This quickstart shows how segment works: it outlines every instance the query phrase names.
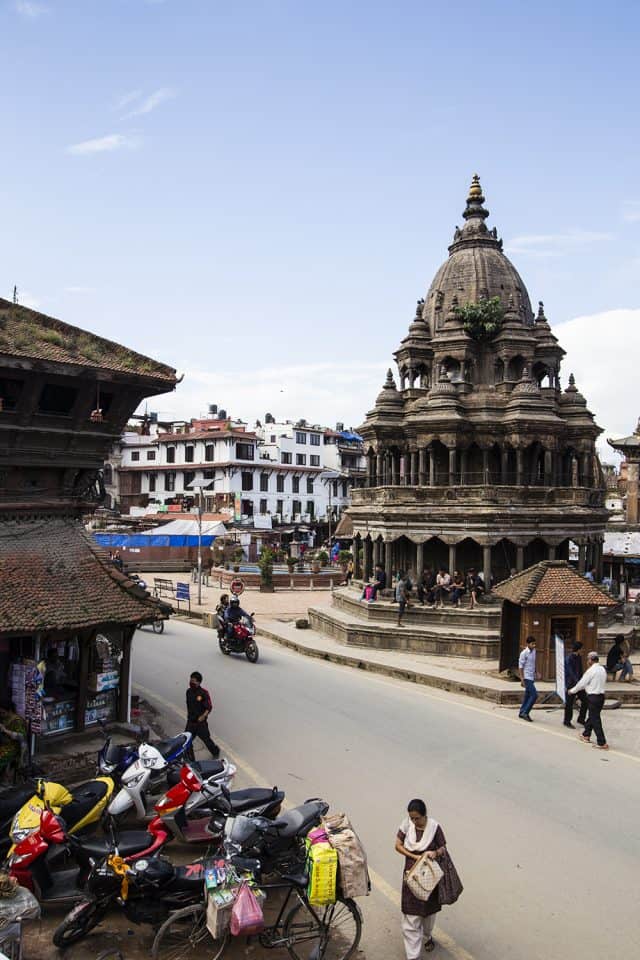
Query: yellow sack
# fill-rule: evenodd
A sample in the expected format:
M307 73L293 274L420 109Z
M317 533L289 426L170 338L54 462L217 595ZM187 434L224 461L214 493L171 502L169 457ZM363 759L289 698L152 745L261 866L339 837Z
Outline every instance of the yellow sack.
M322 842L308 846L308 870L309 874L308 891L308 899L310 904L318 906L335 903L338 860L337 852L327 843Z

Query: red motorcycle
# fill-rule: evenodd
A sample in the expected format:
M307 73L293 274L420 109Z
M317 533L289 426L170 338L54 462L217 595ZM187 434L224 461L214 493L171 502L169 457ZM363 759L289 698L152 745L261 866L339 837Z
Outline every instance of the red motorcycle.
M250 663L258 662L259 652L255 637L256 629L252 614L234 623L224 623L218 631L218 638L220 649L224 655L237 654L244 654Z
M112 854L122 857L127 862L152 857L159 852L172 836L159 817L154 818L145 830L129 830L117 835L112 827L110 838L80 838L66 833L64 820L45 808L42 814L39 829L31 833L17 845L8 861L9 874L21 885L34 893L43 907L66 904L81 897L83 888L95 863ZM62 869L54 869L57 859L61 861Z

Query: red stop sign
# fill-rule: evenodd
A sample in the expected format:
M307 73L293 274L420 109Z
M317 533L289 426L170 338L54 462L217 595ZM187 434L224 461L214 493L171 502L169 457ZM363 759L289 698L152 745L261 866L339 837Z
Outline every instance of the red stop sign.
M239 595L244 591L244 585L243 581L239 578L235 578L231 583L230 588L232 593Z

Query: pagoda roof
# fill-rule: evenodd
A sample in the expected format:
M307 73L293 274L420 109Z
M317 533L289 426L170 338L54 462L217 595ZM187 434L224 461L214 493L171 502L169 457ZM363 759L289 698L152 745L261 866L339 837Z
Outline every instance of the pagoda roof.
M24 306L0 298L0 356L48 361L52 363L69 364L79 367L116 372L166 382L168 391L176 385L176 371L171 367L129 349L117 343Z
M106 624L133 625L162 618L162 605L114 567L103 550L97 547L80 523L70 518L41 518L27 521L4 519L0 528L0 635L60 630L80 630Z
M493 592L497 597L522 606L614 606L618 603L601 588L580 574L567 561L542 561L532 566L497 585Z

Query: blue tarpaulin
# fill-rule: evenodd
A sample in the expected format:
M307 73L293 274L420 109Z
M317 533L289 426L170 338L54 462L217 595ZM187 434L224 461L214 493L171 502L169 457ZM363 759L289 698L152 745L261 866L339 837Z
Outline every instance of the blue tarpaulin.
M210 547L217 537L211 535L202 535L201 542L197 535L128 534L110 533L95 533L94 537L98 545L108 548L175 547L197 547L200 541L203 547Z

